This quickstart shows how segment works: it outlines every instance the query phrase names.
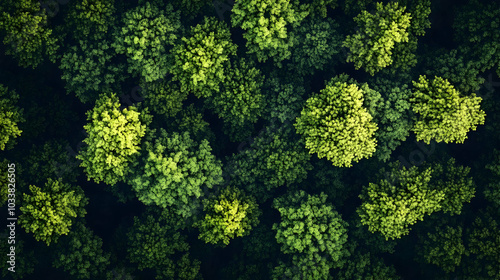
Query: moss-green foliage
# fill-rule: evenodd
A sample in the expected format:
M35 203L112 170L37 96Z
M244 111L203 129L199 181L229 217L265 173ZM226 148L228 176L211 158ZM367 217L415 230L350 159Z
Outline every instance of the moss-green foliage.
M82 103L93 103L98 99L101 92L106 92L119 90L118 83L123 82L125 78L124 73L126 67L122 64L117 64L113 62L113 57L115 56L115 52L112 48L107 40L100 40L92 43L81 40L75 46L67 47L61 58L59 67L62 72L61 79L66 81L65 87L67 91L75 94Z
M84 40L88 38L96 40L99 40L106 36L110 28L115 22L115 0L80 0L78 1L73 1L69 2L69 9L66 18L67 26L76 40Z
M128 72L143 77L147 83L165 77L172 62L168 53L168 46L178 43L178 32L181 27L179 11L174 11L171 5L166 5L166 7L161 9L154 4L146 3L128 11L123 15L122 22L122 27L117 30L114 35L115 40L112 45L118 54L126 54L128 63Z
M434 190L429 183L431 179L432 169L429 168L422 170L414 166L408 169L402 165L399 169L399 161L391 164L385 179L381 179L378 183L369 183L368 187L364 187L362 192L359 196L362 200L362 204L357 211L361 219L361 223L368 226L368 229L372 232L380 232L384 235L386 239L395 239L408 234L410 230L410 226L414 224L419 220L423 220L424 216L432 213L441 209L441 203L445 197L444 191ZM385 170L383 168L380 175L384 174Z
M83 141L87 145L82 148L76 158L82 160L81 167L84 167L88 180L93 179L96 183L103 182L110 185L113 185L120 181L131 172L129 165L139 154L139 146L142 138L145 134L147 125L151 122L151 118L147 113L147 109L139 113L134 106L121 110L118 98L114 93L109 94L104 94L96 103L93 110L87 112L87 123L84 127L88 135Z
M236 0L231 12L231 22L233 27L240 27L245 31L243 36L247 41L246 45L248 49L248 53L255 53L260 63L264 62L272 57L275 63L281 67L281 62L290 57L291 53L289 48L293 45L293 40L288 31L289 26L298 26L300 23L308 14L307 7L299 4L298 1L282 0Z
M436 227L430 232L428 232L426 236L420 236L417 250L417 254L427 263L433 264L439 267L447 273L455 271L456 268L461 262L462 257L465 253L465 247L463 241L462 226L454 227L446 226L444 227Z
M52 243L56 243L61 235L68 235L73 221L77 217L83 217L87 213L84 207L88 204L88 200L79 186L74 186L64 183L60 180L53 180L49 178L46 183L43 189L32 185L28 186L32 194L27 194L23 193L23 202L20 208L22 214L19 218L19 223L28 233L32 232L36 240L45 242L48 246Z
M475 188L476 186L473 180L469 175L471 168L457 165L452 157L444 166L440 164L436 164L433 169L433 181L432 183L433 187L444 192L445 197L441 204L441 210L446 213L448 212L452 215L460 215L462 211L463 203L469 203L475 195Z
M167 133L163 128L154 136L154 139L143 142L141 157L130 166L134 173L127 179L137 193L138 199L146 205L154 204L164 208L174 206L178 215L187 216L191 214L190 209L195 206L190 204L190 198L200 198L203 194L203 187L211 188L222 182L222 164L212 153L208 141L204 140L199 143L192 140L188 132L180 133Z
M280 76L278 71L273 71L265 80L262 92L265 94L265 102L266 106L264 110L263 117L266 120L270 122L277 122L282 123L289 122L293 122L297 116L299 116L305 101L303 96L305 95L306 91L303 85L301 84L304 80L298 77L286 77Z
M337 0L313 0L312 3L308 4L308 7L309 15L314 16L321 16L322 18L326 18L327 14L328 8L333 9L334 9L338 6Z
M382 259L369 253L362 253L356 250L349 259L346 264L342 269L337 272L334 279L343 280L376 280L380 279L391 280L397 280L401 279L397 274L395 268L391 266L386 265Z
M189 92L181 91L178 83L174 82L169 79L162 79L150 83L142 82L140 85L141 89L140 93L144 95L146 105L154 112L158 114L163 115L167 117L175 116L178 112L182 110L183 101L187 98Z
M247 195L241 190L232 186L223 189L219 195L203 200L205 217L193 226L198 227L200 232L199 239L202 239L205 243L209 243L224 246L228 245L231 239L248 235L253 228L259 224L258 218L262 214L254 197Z
M393 60L392 55L392 51L397 43L408 42L408 29L410 25L411 15L405 12L406 7L400 7L396 1L385 5L381 3L377 3L376 13L372 14L365 10L358 15L354 19L360 29L354 35L348 35L342 46L349 48L350 51L347 58L347 62L353 62L356 69L362 68L372 75L384 68L392 64Z
M254 139L248 148L233 157L229 167L232 169L230 175L231 183L247 190L249 194L255 196L259 202L263 202L272 196L272 192L277 188L284 185L289 186L295 183L300 183L306 178L308 170L312 170L312 166L309 162L310 156L304 146L302 140L293 133L293 129L290 125L284 126L279 127L273 126L266 127L262 134Z
M261 93L261 88L264 82L264 78L259 69L255 68L254 64L243 59L233 62L231 67L227 72L227 77L222 84L222 90L218 93L214 94L209 101L209 105L217 114L222 119L231 126L236 127L240 127L247 123L255 123L259 118L264 107L264 97Z
M57 268L61 268L65 271L72 275L72 279L95 279L102 275L106 268L110 263L110 254L103 252L102 247L103 242L101 238L93 233L94 232L82 223L78 223L69 235L63 239L59 244L53 266Z
M469 256L468 260L475 264L471 266L478 268L474 272L475 275L466 275L469 277L479 277L484 276L484 279L500 279L500 224L490 215L478 216L476 217L476 218L471 227L467 229L466 238L467 250L465 255Z
M182 15L183 19L185 17L192 19L193 18L202 12L203 12L204 8L207 9L212 9L214 8L209 5L216 5L212 2L214 1L206 0L173 0L172 3L175 9L180 11Z
M127 255L131 262L137 263L139 270L150 269L154 269L157 275L155 279L198 279L195 277L198 272L200 263L196 260L191 262L186 254L182 253L189 251L189 244L187 243L186 236L177 230L178 228L175 224L175 219L171 219L164 215L160 215L150 212L140 218L134 216L134 225L127 234ZM178 257L179 253L183 254L182 258L177 262L173 261Z
M17 106L17 102L20 96L13 90L8 91L8 88L0 84L0 150L11 149L14 145L16 143L15 138L21 135L22 131L18 126L20 122L24 122L25 120L23 117L23 110Z
M330 18L322 19L318 17L307 17L300 26L290 31L290 37L293 38L293 46L291 49L291 69L302 75L313 74L317 70L324 70L328 64L332 62L334 56L340 52L340 47L343 39L338 31L339 26L337 22Z
M500 153L498 150L494 150L493 155L493 161L487 165L486 164L486 169L490 170L494 174L490 178L490 182L487 186L484 191L484 195L486 199L487 199L496 206L500 206Z
M48 26L46 10L42 9L39 2L35 0L4 0L0 5L0 31L6 32L2 42L7 46L6 54L14 56L18 61L19 66L36 68L44 59L43 55L48 55L51 61L55 63L55 54L58 48L57 41L52 35L52 30Z
M368 107L373 118L379 128L375 133L378 145L374 156L383 161L387 161L390 157L392 153L401 143L405 141L408 136L413 125L413 114L411 110L409 101L411 94L409 87L405 84L401 85L393 82L387 79L377 78L372 87L376 90L367 91L366 99L370 105Z
M485 113L480 108L481 98L472 93L470 96L461 96L459 92L446 80L440 77L436 77L432 80L428 80L426 76L420 76L418 81L413 81L414 88L410 100L412 104L412 110L419 115L413 129L418 140L429 144L431 140L448 143L450 142L463 143L467 137L467 133L471 130L475 130L478 125L484 124L485 118Z
M341 267L348 252L343 246L347 241L347 223L343 221L339 213L335 210L331 204L326 202L328 196L323 193L316 195L310 195L303 191L299 190L274 199L272 206L280 212L281 219L280 223L273 224L273 228L276 232L276 241L281 244L281 252L292 255L292 264L298 268L300 274L307 279L327 279L324 277L315 278L311 275L328 275L329 269ZM283 272L290 269L285 269L287 265L282 264L275 268L274 274L279 271Z
M188 106L185 106L171 123L167 130L168 131L189 132L191 138L197 142L201 142L205 139L211 143L211 148L215 142L215 133L211 130L208 122L204 120L204 116L202 110L195 107L193 103Z
M27 180L29 177L29 182L35 185L41 185L45 183L46 179L52 177L57 178L61 178L63 182L75 183L77 178L80 173L77 162L69 155L67 148L70 144L66 141L60 141L50 140L41 145L33 145L26 160L26 171L23 175Z
M26 279L30 277L29 275L33 274L35 267L38 263L37 257L35 259L34 251L28 249L24 240L22 239L17 239L15 244L9 244L6 238L1 238L5 241L0 243L0 249L3 253L0 258L1 263L0 268L2 271L2 279L12 279L16 280L19 279ZM10 258L11 257L6 255L10 253L10 247L15 245L15 273L8 270ZM10 231L6 230L2 232L2 236L8 236L9 232Z
M321 90L321 94L315 94L307 100L304 108L294 124L298 133L303 135L306 146L311 153L316 153L320 159L325 157L333 163L333 165L341 167L348 167L352 166L352 161L356 162L363 158L368 158L374 154L377 141L374 136L375 131L378 129L376 124L372 121L372 117L369 113L363 106L363 91L355 84L340 81L333 77L327 84L325 89Z
M8 196L9 183L8 178L8 165L11 163L6 159L1 157L0 162L0 196L1 194L0 201L0 207L1 207L7 202Z
M171 52L175 58L175 63L172 67L173 80L180 81L182 91L192 92L198 97L207 97L211 96L213 92L219 92L220 83L226 79L226 70L228 66L230 56L236 54L237 46L232 42L229 27L223 22L213 17L205 17L203 22L191 28L188 38L183 37L181 42L175 45Z
M493 1L483 1L473 0L467 2L467 4L461 7L456 10L453 24L455 39L463 46L467 46L467 51L480 66L481 71L495 67L500 68L500 32L497 31L500 27L500 3ZM500 76L500 70L496 73Z

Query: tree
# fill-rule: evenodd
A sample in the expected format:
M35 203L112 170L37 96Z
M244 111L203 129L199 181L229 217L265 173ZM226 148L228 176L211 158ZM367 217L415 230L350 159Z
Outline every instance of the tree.
M189 92L182 91L179 84L169 79L161 79L150 83L140 82L141 92L144 96L146 105L156 113L168 117L172 117L182 110L183 101L187 98Z
M413 126L413 113L410 109L411 105L409 101L411 95L411 91L407 85L396 83L391 80L377 77L373 84L373 91L365 84L361 87L365 93L365 105L368 109L379 129L374 133L377 140L377 149L373 155L384 162L390 159L392 152L407 139Z
M291 54L289 49L293 44L293 39L288 32L289 26L298 26L303 19L308 15L307 6L298 4L298 1L282 0L261 0L257 1L245 0L236 0L231 12L231 22L233 27L239 27L245 30L243 36L247 41L246 45L248 49L248 53L255 53L259 62L264 62L272 57L275 63L280 67L282 61L289 58Z
M88 145L83 147L75 158L82 160L80 166L84 167L88 180L93 179L96 183L103 182L110 185L113 185L122 180L130 173L129 164L135 160L139 153L141 139L145 135L147 126L151 121L151 117L146 110L140 112L133 106L120 110L120 105L117 97L114 93L102 95L97 101L92 111L87 111L87 120L89 123L84 126L88 136L82 141Z
M313 0L312 3L308 4L309 6L308 5L309 14L312 16L321 16L322 18L326 18L327 16L327 8L335 9L338 5L337 0Z
M56 268L61 268L77 279L95 279L103 274L110 262L110 254L102 251L102 239L86 226L83 223L79 222L68 236L58 244L57 256L53 262L53 266Z
M18 61L19 66L36 68L44 60L43 55L48 55L51 62L55 63L55 54L58 48L57 41L52 35L52 29L48 28L48 23L46 11L40 8L40 2L33 0L4 0L0 6L0 29L6 33L3 42L7 47L6 54L14 56Z
M14 147L15 142L15 138L21 135L22 131L18 128L19 123L26 121L23 116L23 109L18 107L16 103L18 102L19 96L14 90L9 91L8 88L0 84L0 150L10 149Z
M221 119L231 127L241 127L248 123L256 123L264 108L264 97L261 93L261 88L264 82L264 78L259 69L255 68L254 64L242 58L231 64L231 68L227 72L226 78L222 84L222 90L216 94L212 95L210 99L207 99L209 107L213 109Z
M203 201L205 217L193 225L201 230L198 238L203 240L207 243L215 244L223 247L229 244L230 240L239 237L249 235L251 230L259 223L258 217L262 214L259 209L254 197L245 194L241 189L230 186L223 189L217 196L213 196Z
M356 69L363 67L365 71L372 75L393 63L392 55L392 51L397 43L408 42L408 29L410 25L411 15L405 12L406 7L399 7L398 2L391 2L384 6L381 2L376 4L376 12L372 14L365 10L358 15L354 19L358 26L359 30L355 34L347 36L342 46L349 48L350 51L347 58L347 62L353 62Z
M485 113L480 108L481 98L476 96L474 93L469 96L461 96L459 92L446 80L436 76L433 80L428 80L426 76L420 76L418 82L413 81L414 90L410 99L413 111L419 115L413 129L416 134L418 142L422 140L429 145L431 140L448 143L450 142L463 143L467 137L467 133L471 130L475 130L478 125L484 124L485 118Z
M427 263L433 264L439 267L447 273L454 272L456 267L460 265L462 257L466 252L463 242L462 226L454 227L447 226L443 228L439 227L435 227L432 231L427 233L427 236L423 236L419 238L419 244L417 248L417 254Z
M280 223L273 224L273 230L276 231L276 241L281 244L281 252L292 255L292 263L296 266L301 267L302 274L309 275L328 274L328 269L341 267L348 252L344 247L347 240L347 223L343 221L340 215L327 200L327 196L323 193L316 195L310 195L303 191L299 190L274 199L272 207L280 212L281 219ZM281 265L274 270L282 271L283 267ZM321 279L315 278L307 277L304 279ZM314 268L315 264L322 268Z
M493 176L488 176L491 178L490 182L486 188L485 187L484 194L485 198L495 205L500 206L500 180L497 179L500 177L500 152L495 149L493 153L493 158L492 162L486 165L486 169L490 170Z
M115 40L112 45L118 54L126 54L128 62L128 72L143 77L146 82L151 82L165 77L172 62L171 58L168 54L168 46L172 46L177 43L178 36L177 34L181 28L179 11L174 11L172 5L167 5L161 9L154 4L147 2L139 6L126 12L123 16L122 21L122 27L114 33Z
M65 19L67 27L72 33L73 37L77 40L87 40L85 39L99 40L106 36L116 20L116 15L115 0L83 0L79 1L71 1L69 4L69 10Z
M25 279L34 273L35 267L38 263L38 259L35 257L34 250L30 250L27 248L25 240L18 238L14 246L15 248L15 273L8 270L10 266L9 262L11 257L7 254L11 254L10 249L11 245L5 239L4 242L0 242L0 248L4 254L0 257L2 273L1 272L2 279ZM2 236L9 236L8 228L2 232Z
M250 194L256 197L258 201L262 203L272 196L272 192L279 187L284 185L289 186L293 184L302 182L307 176L307 172L312 169L312 165L309 163L310 155L304 147L304 142L293 133L293 128L289 125L284 125L280 127L274 126L266 127L263 131L262 135L257 136L250 145L249 148L233 156L228 169L230 175L231 183L246 190Z
M378 183L369 183L368 187L364 186L362 192L359 196L362 200L362 205L356 210L361 219L361 223L368 226L369 231L374 232L380 232L385 236L386 240L399 238L409 233L409 226L413 225L419 220L423 220L424 216L428 215L441 209L441 203L445 198L445 193L439 190L433 189L429 183L432 175L432 168L427 168L421 171L415 166L408 169L402 165L399 169L399 161L389 165L389 171L387 174L383 168L379 175L380 178L385 172L386 178L380 179Z
M28 233L32 232L37 241L42 241L49 245L58 241L61 235L67 235L75 218L85 216L86 212L84 207L88 204L88 200L82 190L79 186L74 186L64 183L60 180L53 180L49 178L46 183L42 191L42 189L33 185L28 186L32 194L27 194L23 193L23 204L20 208L22 214L19 218L19 223Z
M374 280L378 279L397 280L401 279L397 274L395 269L393 266L389 266L384 263L383 259L379 258L375 255L368 252L366 253L361 253L358 251L353 251L351 256L344 267L340 270L336 274L334 279L344 280L359 279Z
M203 194L203 187L210 188L222 182L222 164L211 152L211 147L206 139L198 143L192 140L188 132L180 133L167 133L164 129L160 129L159 133L151 137L143 143L141 157L131 165L130 169L134 170L128 180L137 194L138 199L146 205L156 205L164 208L174 207L179 215L186 217L191 215L191 209L196 206L189 202L191 198L200 198Z
M356 162L363 158L368 158L374 153L377 141L374 137L374 133L378 129L376 124L372 122L372 117L363 106L363 90L356 85L338 81L333 77L326 85L326 89L320 90L321 94L316 94L307 100L304 108L294 124L298 133L303 135L306 146L310 151L310 153L317 153L319 158L325 157L333 163L333 165L341 167L348 167L352 166L352 161Z
M291 49L291 60L292 64L290 64L291 69L302 75L313 74L317 70L323 70L325 66L332 62L333 58L340 52L340 47L342 43L342 39L338 31L339 24L331 18L321 19L317 17L308 17L296 28L292 29L289 33L291 33L290 37L293 38L293 46Z
M230 56L236 54L237 47L231 40L231 35L228 26L224 23L212 17L205 17L203 23L191 28L188 38L182 36L182 41L175 45L171 52L176 60L171 71L174 81L179 81L181 85L181 91L192 92L198 97L207 97L211 96L213 92L219 92L219 86L226 78L226 71Z
M59 67L63 73L61 78L66 81L65 89L69 92L74 92L78 99L83 103L93 103L98 99L101 92L107 92L120 90L118 83L125 81L124 71L125 73L125 65L115 63L113 60L115 53L107 40L103 39L95 42L89 42L81 40L74 46L68 47L61 58Z

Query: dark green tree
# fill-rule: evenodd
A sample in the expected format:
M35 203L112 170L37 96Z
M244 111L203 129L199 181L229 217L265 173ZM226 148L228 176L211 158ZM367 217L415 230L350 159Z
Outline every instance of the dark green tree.
M230 56L236 54L237 46L232 42L229 28L224 22L212 17L205 17L203 22L191 28L188 38L182 36L182 41L175 45L171 52L175 58L175 63L172 67L173 81L177 80L181 83L181 91L192 92L198 97L207 97L211 96L213 92L219 92L220 83L226 79L226 70L228 66Z
M58 242L60 235L67 235L70 231L74 219L78 217L84 217L86 213L85 207L88 203L88 199L79 186L74 186L64 183L60 180L53 180L49 177L43 189L32 185L28 186L32 194L23 194L23 201L20 209L22 214L19 218L19 225L25 229L27 233L32 233L37 241L43 241L48 245Z
M168 117L174 116L182 110L183 101L187 98L189 92L181 91L179 83L173 81L169 79L161 79L150 83L144 82L139 83L141 88L140 93L144 95L146 106L151 109L154 113Z
M69 2L69 9L66 18L66 26L72 33L73 37L77 40L84 40L88 39L97 40L104 39L116 21L116 15L115 0L80 0L78 1L73 1Z
M1 238L5 241L0 243L0 249L3 253L0 259L1 263L0 267L2 270L1 276L4 277L1 279L25 279L31 276L35 270L35 267L38 263L38 259L35 257L34 250L30 250L28 249L24 240L18 238L15 244L9 244L5 238ZM10 249L11 245L15 247L15 265L14 272L9 271L8 268L12 266L7 262L10 261L10 256L7 255L10 254ZM9 233L7 229L1 233L3 236L7 237Z
M58 245L57 255L53 262L53 266L57 268L61 268L72 276L72 279L95 279L104 274L105 269L110 263L110 254L103 251L102 246L103 243L101 238L93 233L93 231L80 222L75 227L69 235L63 239L61 241Z
M485 187L484 194L485 198L495 205L500 207L500 179L499 181L500 175L500 152L495 149L493 153L493 161L487 165L486 164L486 169L490 170L493 175L490 180L489 184Z

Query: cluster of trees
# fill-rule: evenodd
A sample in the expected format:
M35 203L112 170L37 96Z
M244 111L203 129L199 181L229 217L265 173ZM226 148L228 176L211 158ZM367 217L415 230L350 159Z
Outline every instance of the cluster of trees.
M223 5L230 13L220 12L221 3L202 0L148 1L81 0L71 1L1 0L0 10L0 203L7 208L8 164L15 163L17 232L16 239L16 274L7 271L7 242L1 242L2 277L9 279L32 279L45 274L52 279L314 279L500 279L500 93L500 3L484 0L443 1L369 0L239 0ZM450 17L440 17L445 9Z

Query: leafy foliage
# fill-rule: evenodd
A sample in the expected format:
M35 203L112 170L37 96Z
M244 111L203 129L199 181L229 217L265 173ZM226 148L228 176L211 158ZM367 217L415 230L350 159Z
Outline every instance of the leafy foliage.
M103 252L102 247L103 242L101 238L93 233L94 232L82 223L78 223L70 234L59 244L58 254L53 263L54 267L58 268L61 267L76 279L95 279L103 273L110 262L110 254Z
M55 62L55 54L58 48L57 41L52 35L52 30L48 26L48 21L46 11L40 8L40 3L35 0L4 0L0 5L0 31L5 31L5 36L3 42L7 47L6 54L14 56L18 61L19 66L36 68L44 59L43 55L47 55L52 62Z
M171 5L166 5L166 7L161 9L154 4L146 3L128 11L123 15L122 22L123 25L119 31L115 32L115 40L112 45L118 54L126 54L128 62L128 73L139 74L147 82L151 82L165 77L172 62L169 59L167 46L176 44L178 38L177 34L181 28L179 11L174 11Z
M113 60L115 53L107 40L100 40L99 42L91 43L80 40L78 44L67 48L61 58L59 67L63 72L61 79L66 81L66 88L68 92L74 92L82 103L94 102L98 99L101 92L107 92L115 90L119 90L118 83L123 82L125 78L123 75L125 66L122 64L116 64Z
M14 273L8 270L10 258L9 253L10 255L10 246L6 239L4 242L0 242L0 248L4 253L0 259L2 264L0 267L2 270L1 276L4 277L1 279L25 279L31 275L32 275L38 262L37 258L35 258L34 251L27 248L25 240L20 240L16 241L15 246L15 271ZM3 232L2 232L5 237L9 235L8 228Z
M299 5L298 1L282 0L261 0L257 1L247 0L236 0L234 6L231 11L231 22L233 27L239 27L245 30L243 36L247 41L246 45L248 49L248 53L255 53L260 63L264 62L272 57L277 65L281 67L281 62L290 57L291 53L289 48L293 45L293 40L288 31L289 26L297 26L308 14L307 7Z
M237 188L230 186L223 189L220 194L211 198L204 200L204 207L205 217L194 225L199 228L200 232L199 239L205 240L205 243L210 243L224 246L228 245L231 239L244 236L249 235L251 229L256 226L259 222L258 218L261 213L254 198L245 194L244 192Z
M493 174L492 178L491 178L490 182L484 191L484 195L489 201L495 205L500 206L500 180L497 179L500 177L500 153L498 150L494 150L493 155L494 159L490 164L486 165L486 169L490 170Z
M447 143L452 142L463 143L467 137L467 133L471 130L476 130L477 125L484 124L485 118L485 113L480 108L480 103L482 99L474 94L467 96L461 96L459 92L446 80L436 76L433 80L429 80L424 76L420 76L418 82L413 81L414 90L411 97L412 109L415 113L419 114L413 130L416 134L418 141L422 140L428 144L433 140Z
M88 38L96 40L102 39L108 32L110 28L115 23L115 14L116 10L115 5L115 0L82 0L78 1L71 1L69 4L69 10L66 18L67 26L72 32L73 37L77 40L84 40Z
M226 79L226 70L230 56L236 54L237 47L231 40L231 35L228 26L224 23L212 17L205 17L203 23L191 28L188 38L182 36L182 42L175 45L171 52L175 58L175 64L170 72L173 74L173 81L178 80L181 85L181 91L192 92L198 97L207 97L211 96L213 92L219 92L219 84Z
M202 187L210 188L222 182L222 164L211 152L211 147L206 139L198 143L192 140L188 132L180 133L167 133L163 128L159 132L154 139L143 142L141 158L130 166L134 171L129 181L135 191L139 200L147 205L153 204L164 208L174 206L178 214L184 216L189 216L191 207L190 198L200 198L203 194Z
M80 166L85 168L88 180L92 179L97 183L102 181L109 185L113 185L122 180L130 171L129 166L130 162L134 161L139 153L139 145L143 136L145 135L147 125L151 122L151 118L145 109L141 114L134 106L121 110L118 99L114 93L103 95L96 103L93 110L87 112L87 120L90 122L83 127L89 135L82 141L89 145L83 147L78 154L76 158L82 160Z
M145 82L141 83L141 93L143 93L145 98L145 102L150 109L155 113L169 117L174 116L182 110L183 101L188 97L188 93L180 90L180 86L179 84L168 79L163 79L148 83Z
M392 51L397 43L408 42L408 29L410 25L411 15L405 12L406 7L399 7L398 2L391 2L384 6L382 3L377 3L376 12L372 14L365 10L358 15L354 19L360 29L354 35L348 35L342 46L349 48L350 52L347 58L347 62L354 62L355 68L359 69L362 67L371 75L392 64Z
M357 212L361 218L361 223L368 226L368 229L372 232L380 232L385 236L386 240L390 238L394 239L398 238L409 233L409 226L413 225L419 220L423 220L424 216L432 213L441 209L441 202L445 199L445 194L441 191L432 189L429 183L431 179L432 169L428 168L422 171L414 166L408 169L402 165L399 169L399 162L391 163L388 176L377 183L369 183L368 187L364 187L362 192L359 196L363 201ZM386 171L382 169L381 174Z
M343 263L343 259L348 253L344 246L347 241L347 224L335 210L331 204L326 203L327 197L324 193L317 195L310 195L300 190L281 197L275 198L273 202L273 208L277 209L280 213L281 219L280 223L272 225L276 233L276 240L282 245L281 249L284 254L293 254L293 262L303 269L306 275L328 272L329 269L335 267L341 267ZM316 271L311 266L314 264L323 268ZM305 279L314 279L310 277Z
M43 189L32 185L28 186L32 194L23 194L23 206L20 207L22 214L19 218L19 224L29 233L33 233L36 240L45 242L48 246L52 243L56 243L61 235L68 235L74 218L85 216L86 212L84 208L88 203L88 198L84 195L83 191L79 186L75 187L65 183L60 180L53 180L49 178Z
M0 84L0 150L10 149L14 147L15 142L15 138L21 135L22 131L19 129L18 124L25 121L23 114L23 109L19 108L16 104L20 96L13 90L9 91L8 88Z
M308 99L304 108L294 125L298 133L303 135L306 146L310 151L310 153L317 153L319 158L325 157L333 163L333 165L341 167L348 167L352 166L352 161L358 161L363 158L368 158L375 152L376 142L374 134L377 129L377 125L372 122L372 117L363 106L363 90L356 85L338 81L332 78L327 84L325 89L321 90L321 94L317 94Z

